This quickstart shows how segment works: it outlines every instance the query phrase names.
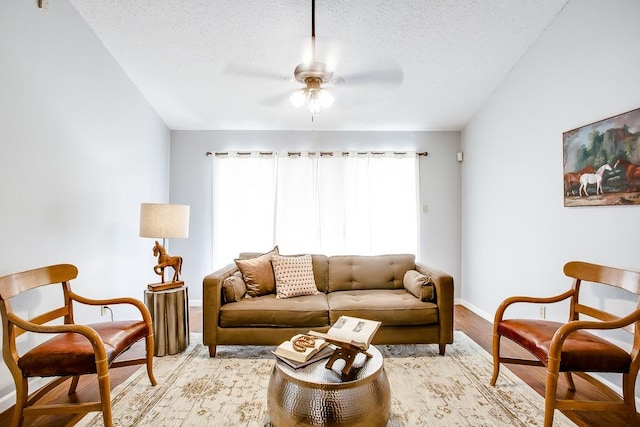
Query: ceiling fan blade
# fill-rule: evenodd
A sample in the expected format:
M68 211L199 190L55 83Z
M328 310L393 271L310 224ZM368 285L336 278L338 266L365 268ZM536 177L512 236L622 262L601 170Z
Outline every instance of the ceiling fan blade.
M244 77L257 78L281 81L287 81L292 80L292 76L284 76L284 75L268 71L255 67L247 65L241 64L230 63L225 66L224 71L225 74L232 75L240 77Z
M332 80L335 84L341 85L354 86L359 85L380 84L399 85L402 83L404 75L401 68L389 68L387 69L382 69L349 74L343 75Z
M290 90L285 92L284 92L271 96L262 99L258 102L262 105L269 106L278 106L284 104L289 98L294 91Z

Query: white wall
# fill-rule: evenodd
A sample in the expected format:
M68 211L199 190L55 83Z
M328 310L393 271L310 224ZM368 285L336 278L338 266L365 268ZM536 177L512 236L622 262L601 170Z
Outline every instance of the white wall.
M171 131L171 165L170 192L171 202L191 205L190 234L189 239L174 239L170 241L170 255L178 254L184 257L183 278L190 287L189 293L192 305L198 304L202 297L202 278L212 271L212 182L211 159L204 154L208 151L249 150L338 150L358 149L363 150L384 149L426 151L430 154L421 158L421 203L427 205L427 212L421 214L422 235L421 240L421 260L446 271L453 275L456 282L460 276L460 166L456 159L456 154L460 149L460 136L458 132L394 132L290 131ZM239 228L242 224L228 224ZM248 251L261 249L247 247Z
M48 13L38 9L36 0L1 0L0 5L0 161L0 197L2 205L0 212L0 276L55 263L72 263L79 267L79 278L72 284L78 293L93 297L134 296L141 299L147 283L154 282L152 242L138 237L139 204L143 201L165 202L168 197L168 175L169 131L86 24L66 0L51 0ZM0 363L0 411L14 404L13 381L4 363ZM26 314L48 305L47 296L38 293L27 300L16 301L15 308ZM100 316L99 308L76 311L77 320L96 321ZM125 311L114 309L116 318L126 315ZM34 344L27 339L25 346Z
M640 107L640 56L637 51L640 38L640 2L636 0L572 0L531 48L462 133L462 145L465 155L462 173L462 299L491 319L498 305L505 297L517 294L534 295L555 295L572 285L562 272L563 265L569 260L581 260L640 271L637 243L640 239L640 206L563 207L563 165L562 132ZM566 321L568 313L564 310L547 310L548 317ZM537 308L513 312L537 316Z

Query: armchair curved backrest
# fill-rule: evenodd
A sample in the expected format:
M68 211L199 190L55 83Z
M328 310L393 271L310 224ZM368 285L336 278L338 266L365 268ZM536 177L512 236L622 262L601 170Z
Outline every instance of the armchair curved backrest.
M77 277L78 271L75 266L68 264L59 264L0 277L0 314L2 318L3 340L3 358L13 377L16 388L16 404L14 410L13 426L21 426L25 416L51 414L77 413L79 417L90 411L102 411L105 426L112 426L111 414L109 368L135 364L146 364L148 376L153 386L156 382L152 372L153 354L153 329L149 312L142 302L131 298L97 300L81 297L71 290L70 281ZM75 393L80 375L97 374L101 401L48 405L33 405L46 393L67 379L72 378L69 394ZM44 286L61 286L62 296L62 305L25 320L12 310L11 299L25 292ZM73 302L92 305L131 304L140 310L142 320L125 320L82 325L74 323ZM51 338L20 355L16 344L16 338L25 333L50 334ZM113 361L136 342L144 338L146 342L146 357L122 362ZM28 390L29 377L58 377L30 396ZM63 319L63 324L49 324L57 319Z
M499 363L507 363L547 367L547 376L545 390L545 427L552 426L554 409L602 411L624 411L630 425L639 425L635 402L635 384L640 365L640 272L631 271L573 260L564 266L564 274L574 280L571 289L559 295L544 298L519 296L507 298L496 311L494 322L493 347L494 370L490 385L495 385L499 374ZM608 387L588 373L622 373L622 401L580 401L568 399L558 399L556 395L559 372L564 372L570 389L575 391L575 385L571 374L575 373L589 382ZM636 302L634 309L623 314L612 312L588 303L581 296L583 281L594 285L620 289L632 300ZM504 319L506 309L516 303L551 304L569 300L569 317L566 323L540 319ZM623 330L633 334L631 351L626 351L600 335L590 331ZM500 342L502 337L509 339L529 351L536 359L504 357L500 354Z

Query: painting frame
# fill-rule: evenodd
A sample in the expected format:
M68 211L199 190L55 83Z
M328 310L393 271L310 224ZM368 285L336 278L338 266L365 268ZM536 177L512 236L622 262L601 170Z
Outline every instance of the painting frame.
M640 107L614 116L563 132L563 185L564 207L630 205L640 205Z

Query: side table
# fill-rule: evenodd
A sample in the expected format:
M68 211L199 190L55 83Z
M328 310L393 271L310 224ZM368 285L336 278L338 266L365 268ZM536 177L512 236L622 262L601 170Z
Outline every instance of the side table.
M189 322L188 299L188 289L185 285L180 287L161 291L155 291L145 290L144 294L145 298L145 303L151 314L153 320L154 344L154 356L172 355L184 351L187 347L189 343Z

